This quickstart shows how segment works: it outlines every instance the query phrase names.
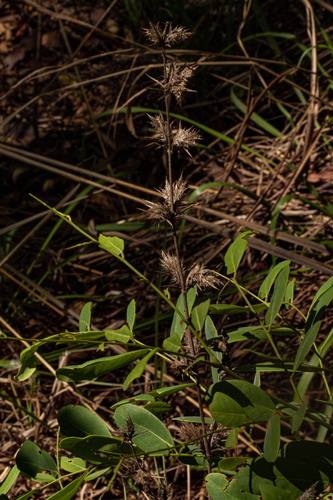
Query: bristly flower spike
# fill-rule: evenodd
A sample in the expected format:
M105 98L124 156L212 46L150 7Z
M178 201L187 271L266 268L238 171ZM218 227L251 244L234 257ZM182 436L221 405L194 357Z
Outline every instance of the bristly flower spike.
M192 156L189 151L189 147L193 146L198 141L203 138L197 133L193 127L183 129L180 121L177 133L174 136L172 140L172 147L175 147L179 152L182 148L186 151L189 156Z
M178 27L172 28L172 22L166 22L163 31L160 27L160 22L154 24L149 20L150 28L144 28L143 30L146 36L152 45L158 45L163 48L166 47L171 47L171 45L175 43L179 43L187 39L191 34L186 28L177 26Z

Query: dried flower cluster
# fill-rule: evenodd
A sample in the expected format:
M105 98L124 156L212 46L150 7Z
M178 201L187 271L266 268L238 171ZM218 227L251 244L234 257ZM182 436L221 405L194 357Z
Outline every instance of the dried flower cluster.
M181 264L181 272L186 276L185 283L186 290L196 284L200 291L210 287L215 288L220 284L220 279L202 264L196 263L187 270L184 266L182 261ZM179 267L177 264L177 260L176 256L162 251L161 265L166 273L171 276L172 280L175 285L180 286L181 282L179 274Z
M179 357L178 359L174 359L169 368L170 368L171 372L177 377L179 377L183 378L184 373L183 373L186 368L187 368L189 363L187 359L183 357Z
M166 148L170 147L172 153L175 148L179 151L182 149L186 151L190 156L189 147L194 146L196 142L203 138L197 133L193 127L187 128L182 128L181 122L179 122L178 130L172 135L170 130L168 128L166 121L160 112L159 115L155 117L148 115L151 125L155 129L158 138L158 142L154 142L158 147L162 147ZM173 121L170 125L170 129L172 129ZM170 137L170 141L168 140Z
M190 441L196 439L195 443L198 447L204 453L205 449L204 448L204 444L202 439L197 439L202 437L204 430L202 426L198 426L193 423L189 422L181 422L181 425L178 431L179 436L182 441Z
M314 484L301 495L298 500L314 500L316 497L316 487L318 483L318 481Z
M162 82L150 76L151 79L161 86L163 93L163 97L167 97L171 95L171 94L175 96L178 104L181 105L182 103L182 95L185 91L190 92L195 92L195 90L190 89L186 87L188 79L190 78L197 67L197 65L188 63L182 63L178 61L174 61L166 65L165 77Z
M178 180L173 183L173 207L171 204L171 191L169 181L166 179L164 188L158 190L162 195L164 199L163 203L145 200L144 204L149 208L145 211L149 219L155 220L158 224L162 222L166 222L172 226L175 218L183 213L190 206L182 203L186 190L186 183L181 176Z
M166 22L163 31L160 27L160 23L154 24L149 20L150 28L144 28L143 30L146 36L152 45L157 45L164 49L166 47L171 47L171 45L185 41L191 34L186 28L178 26L172 29L172 22Z
M158 489L158 485L151 473L144 470L143 467L144 463L132 460L126 460L124 464L126 471L126 475L131 477L133 479L134 483L140 486L146 494L149 494L150 498L157 498L155 494L157 489Z
M200 291L205 289L211 287L216 289L221 283L220 279L202 264L196 262L190 269L186 279L186 287L188 288L196 284Z

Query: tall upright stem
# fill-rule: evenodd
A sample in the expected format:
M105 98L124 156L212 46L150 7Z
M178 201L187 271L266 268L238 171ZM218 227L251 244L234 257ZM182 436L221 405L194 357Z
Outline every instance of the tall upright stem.
M170 189L170 203L171 213L175 215L173 188L172 167L172 134L170 118L170 105L171 95L165 95L165 107L167 131L167 142L166 146L167 154L167 162L168 178ZM182 296L183 296L185 317L188 321L190 319L186 296L186 289L185 280L180 258L175 225L175 217L171 220L176 260ZM206 434L206 429L199 380L196 378L199 409L200 418L203 430L203 434ZM211 473L211 455L210 446L207 437L205 435L203 439L205 449L205 453L207 461L207 467L208 473ZM168 76L166 55L164 46L162 46L162 51L164 74L164 83L166 87L168 84ZM194 358L196 354L192 335L188 327L186 333L189 340L190 353Z

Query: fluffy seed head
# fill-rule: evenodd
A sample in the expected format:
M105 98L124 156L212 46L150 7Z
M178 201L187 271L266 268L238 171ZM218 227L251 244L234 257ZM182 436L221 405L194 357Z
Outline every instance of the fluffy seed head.
M178 261L176 256L163 251L162 252L161 265L165 273L166 273L171 276L172 280L175 285L180 286L181 280L179 273ZM181 260L181 267L183 267L183 263Z
M186 287L188 288L196 284L200 291L210 287L217 289L216 285L220 285L220 280L218 277L211 273L211 271L205 268L204 264L195 263L190 269L186 279Z

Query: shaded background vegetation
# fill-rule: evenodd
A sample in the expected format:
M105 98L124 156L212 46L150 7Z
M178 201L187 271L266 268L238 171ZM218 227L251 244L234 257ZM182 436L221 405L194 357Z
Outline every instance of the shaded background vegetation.
M209 185L198 199L202 206L189 213L198 220L186 222L180 248L187 264L199 260L213 269L223 270L223 256L230 239L219 230L237 231L256 222L258 244L246 253L238 278L255 292L270 266L281 258L291 259L297 284L295 304L305 311L318 287L333 273L331 254L332 220L332 128L331 115L333 46L331 42L333 7L323 0L290 2L217 0L209 1L117 1L111 2L42 1L0 2L1 91L1 138L0 327L10 337L18 336L29 340L77 328L78 313L86 302L92 300L94 329L116 328L123 323L126 306L135 297L138 309L138 329L147 341L155 335L156 298L146 286L95 247L74 247L82 241L81 235L54 217L38 217L45 207L29 196L29 192L51 205L72 202L77 195L83 198L67 206L72 219L93 234L119 235L127 241L126 257L154 282L160 278L159 257L163 243L170 251L171 239L164 240L164 230L144 221L139 198L154 199L154 190L165 182L165 158L153 143L145 109L164 109L152 77L160 76L160 56L147 43L141 30L152 20L186 26L193 34L179 50L170 50L170 56L199 64L184 106L172 108L186 120L195 120L203 139L190 157L180 156L175 163L189 183L189 194L206 183L228 183ZM1 347L3 444L0 471L12 462L14 453L24 438L43 439L51 449L55 447L54 432L32 419L32 414L52 426L58 405L75 402L74 394L59 390L50 374L41 369L33 380L23 385L13 381L22 342L5 340ZM103 378L102 385L93 384L78 390L102 413L108 414L126 370ZM88 359L86 350L70 353L57 348L44 356L55 367L70 360L72 364ZM159 334L162 341L170 325L171 312L161 303L159 313ZM286 360L293 358L298 343L287 338L282 341ZM240 296L229 288L217 300L242 304ZM253 319L229 317L219 327L250 324ZM246 354L244 350L230 349L232 367ZM184 396L174 400L175 408L187 403L188 414L194 410ZM322 389L314 377L310 393L320 398ZM279 375L266 375L265 386L276 386ZM302 318L291 310L287 318L297 324ZM184 486L184 471L179 471L179 492ZM321 337L326 334L331 316L329 312ZM122 492L115 487L114 498L122 498ZM269 354L269 347L264 343L259 348ZM284 381L280 382L280 392L284 393ZM280 234L266 232L276 228ZM169 288L174 297L179 291Z

